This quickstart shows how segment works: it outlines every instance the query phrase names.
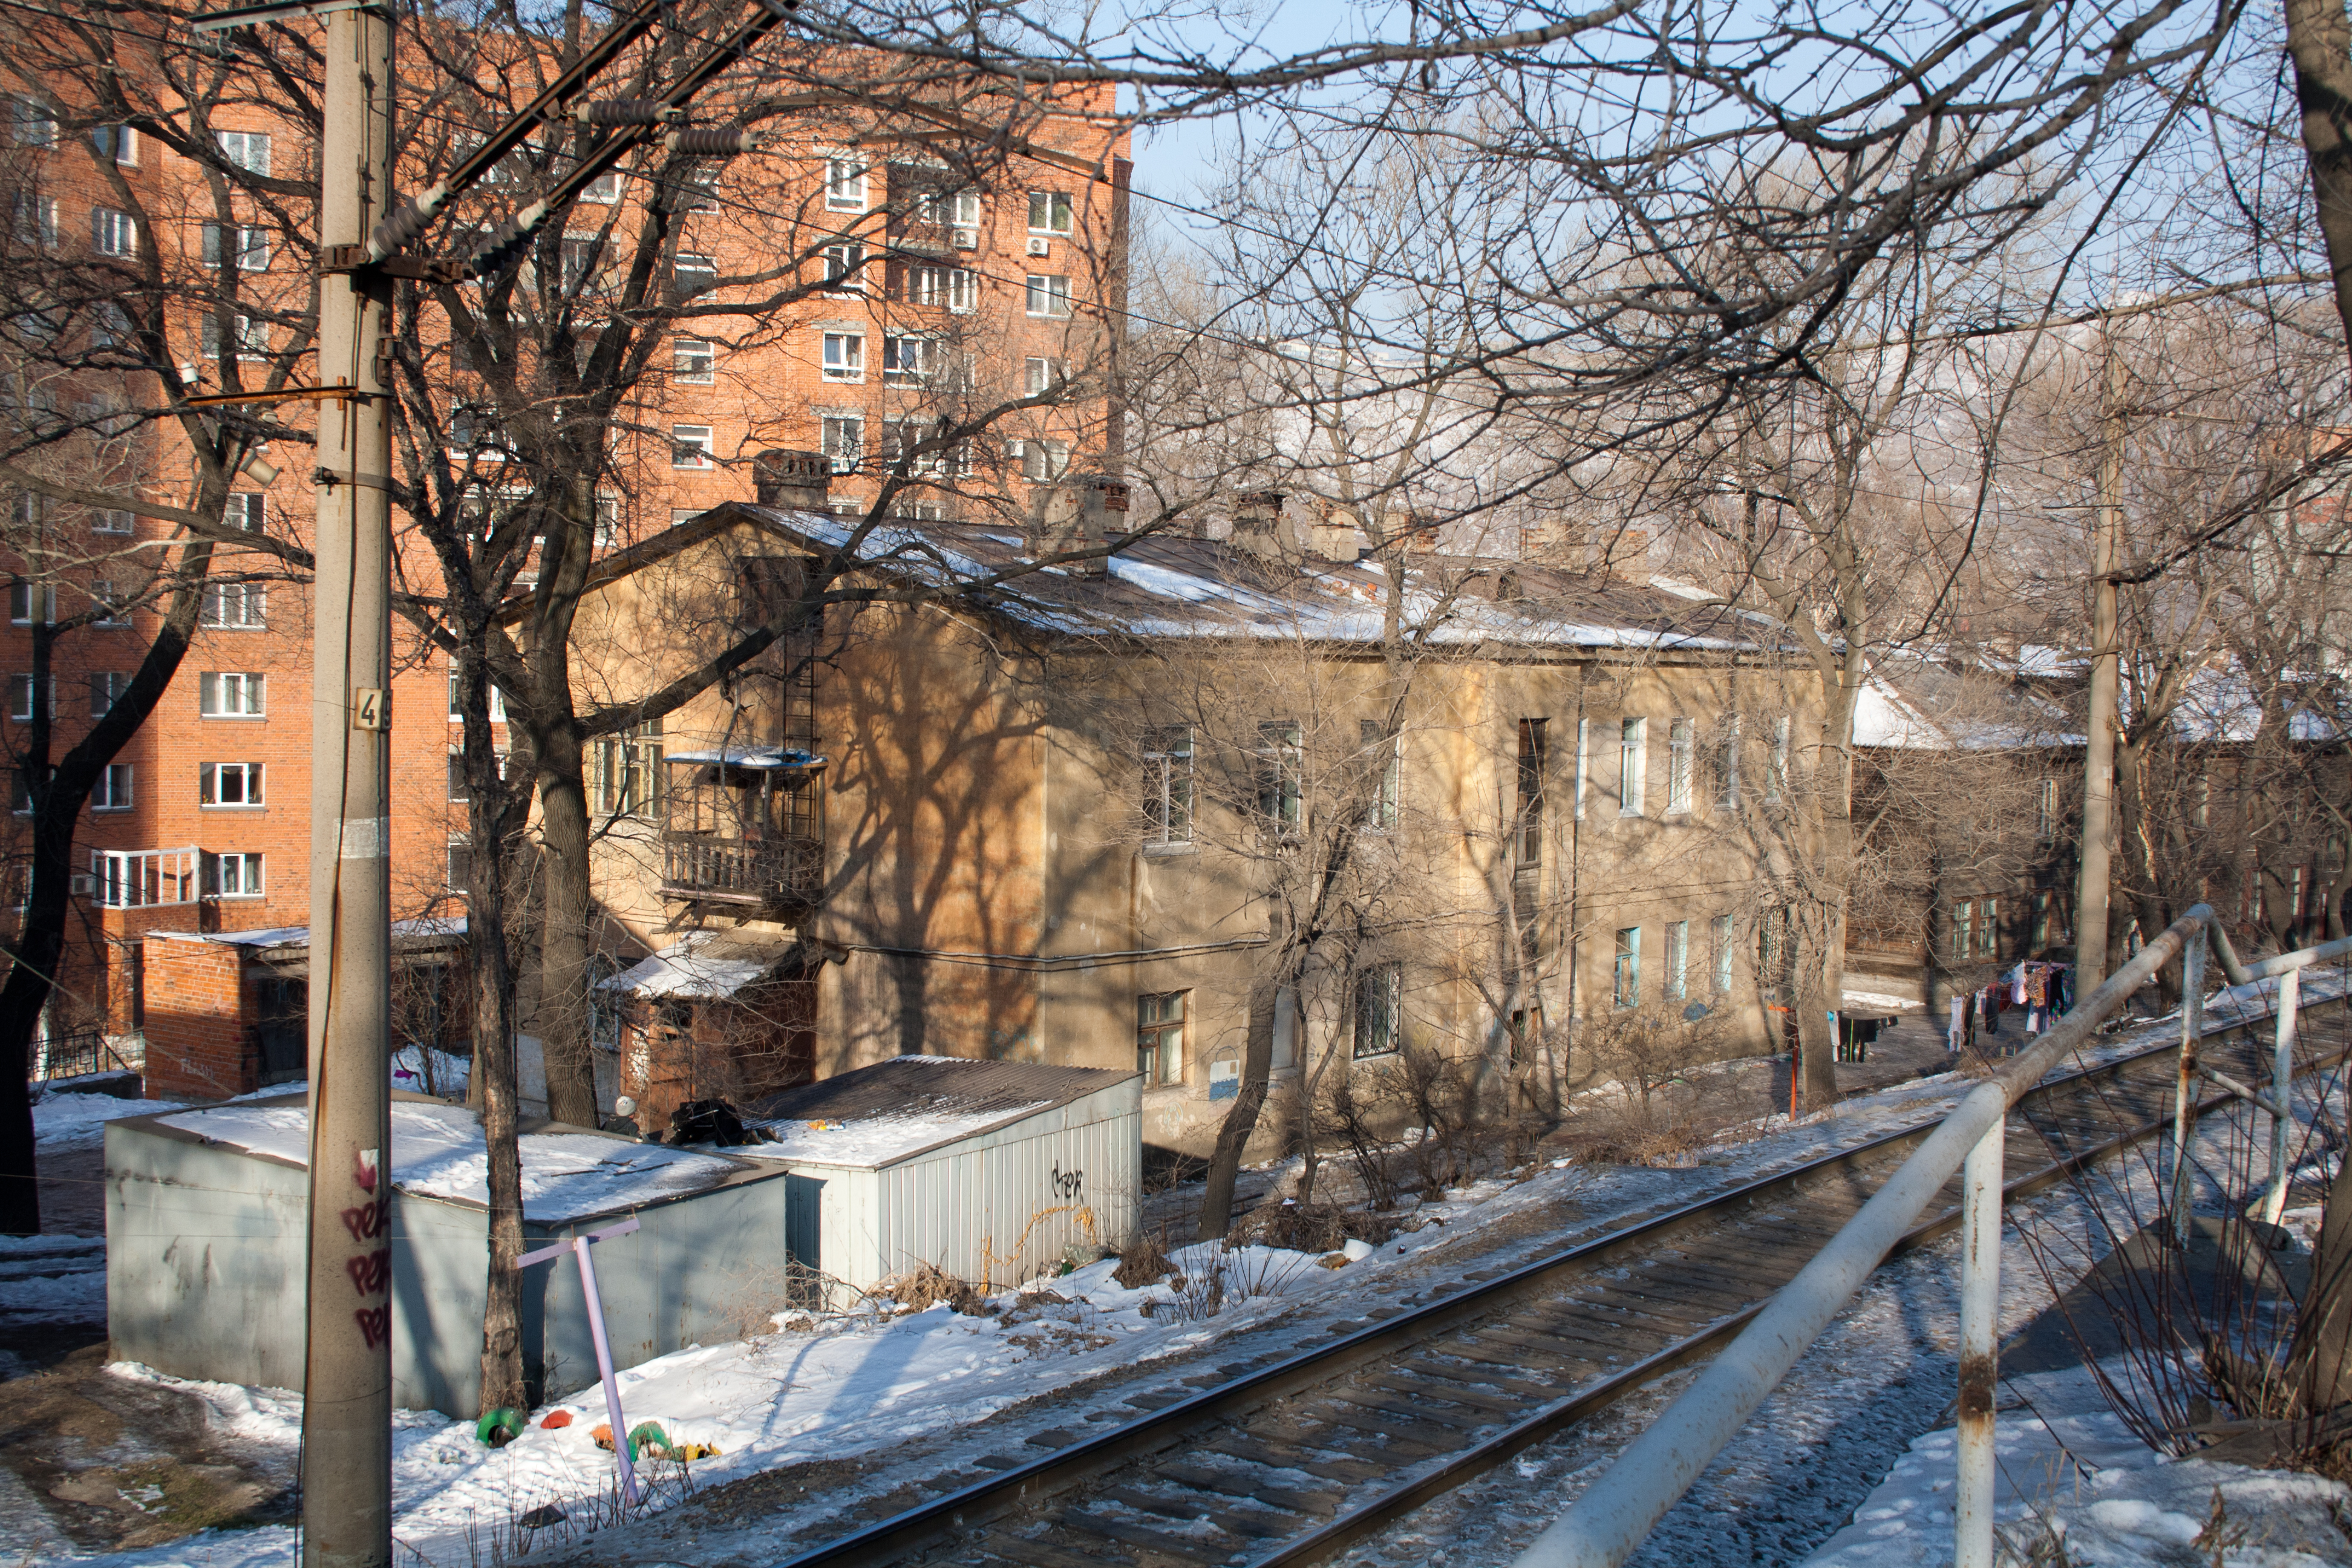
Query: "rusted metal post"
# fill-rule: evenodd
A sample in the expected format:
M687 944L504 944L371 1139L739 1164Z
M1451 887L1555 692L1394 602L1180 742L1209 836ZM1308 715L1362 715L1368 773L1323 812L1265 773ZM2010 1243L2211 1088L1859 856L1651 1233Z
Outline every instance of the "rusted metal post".
M2197 1086L2207 945L2202 939L2188 943L2182 958L2181 1042L2177 1076L2174 1128L2175 1139L2171 1207L2173 1240L2185 1247L2190 1236L2194 1192L2194 1167L2189 1152L2196 1130L2191 1111L2199 1092Z
M2261 1213L2271 1225L2280 1223L2286 1204L2291 1179L2289 1138L2292 1128L2290 1113L2294 1056L2297 1035L2300 969L2289 969L2279 976L2272 1088L2272 1132L2270 1189Z
M1955 1552L1956 1568L1994 1568L1995 1418L2000 1301L2000 1265L2005 1120L1994 1121L1969 1152L1963 1166L1963 1238L1960 1292L1960 1352L1958 1395L1958 1462Z

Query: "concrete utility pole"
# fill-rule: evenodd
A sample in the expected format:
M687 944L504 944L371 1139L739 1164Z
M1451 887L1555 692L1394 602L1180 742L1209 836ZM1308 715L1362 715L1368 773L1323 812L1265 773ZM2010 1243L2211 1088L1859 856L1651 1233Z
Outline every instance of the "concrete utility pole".
M2097 534L2095 553L2094 657L2089 710L2077 909L2075 996L2086 996L2105 979L2108 946L2111 865L2115 840L2114 757L2119 700L2118 606L2116 576L2122 556L2121 472L2124 443L2123 368L2110 339L2107 343L2103 400L2103 447L2098 475Z
M363 262L371 230L391 201L392 41L389 15L363 5L327 16L320 210L320 384L354 388L354 395L319 402L312 723L310 1007L310 1194L302 1468L301 1561L305 1568L375 1568L391 1563L391 1328L388 784L390 647L389 607L391 408L380 346L388 342L391 279Z

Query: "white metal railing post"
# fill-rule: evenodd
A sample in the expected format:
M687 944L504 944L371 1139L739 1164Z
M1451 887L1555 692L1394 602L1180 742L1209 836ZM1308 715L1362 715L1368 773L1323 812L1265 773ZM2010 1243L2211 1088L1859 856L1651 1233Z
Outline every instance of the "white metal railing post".
M2185 1247L2190 1236L2194 1191L2194 1168L2189 1153L2195 1129L2192 1109L2200 1093L2198 1052L2201 1027L2207 943L2200 932L2199 939L2186 943L2182 958L2181 1045L2177 1073L2172 1184L2172 1232L2175 1242Z
M1958 1394L1958 1463L1955 1548L1956 1568L1993 1568L1996 1470L1995 1426L2005 1119L1996 1120L1968 1152L1963 1166L1963 1238L1960 1292L1960 1351Z
M2289 968L2279 978L2273 1070L2271 1115L2273 1120L2269 1191L2261 1211L2270 1224L2278 1224L2284 1214L2291 1179L2289 1139L2293 1060L2297 1035L2300 968Z

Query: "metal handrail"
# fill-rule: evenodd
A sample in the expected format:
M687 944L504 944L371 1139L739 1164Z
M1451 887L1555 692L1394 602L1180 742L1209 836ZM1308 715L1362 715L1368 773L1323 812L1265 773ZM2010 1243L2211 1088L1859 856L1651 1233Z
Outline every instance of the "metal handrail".
M1885 1184L1657 1420L1519 1556L1514 1568L1617 1568L1748 1420L1955 1173L1964 1169L1956 1568L1990 1568L1993 1562L1994 1423L2003 1138L2009 1111L2025 1093L2177 956L2183 961L2182 1048L2175 1111L2175 1215L2185 1225L2189 1167L2181 1130L2196 1102L2196 1046L2201 1028L2205 934L2234 985L2277 976L2281 981L2272 1101L2263 1106L2273 1117L2271 1205L2285 1194L2288 1089L2301 969L2352 952L2351 938L2246 964L2240 962L2210 906L2200 904L2174 922L2027 1049L1968 1094Z

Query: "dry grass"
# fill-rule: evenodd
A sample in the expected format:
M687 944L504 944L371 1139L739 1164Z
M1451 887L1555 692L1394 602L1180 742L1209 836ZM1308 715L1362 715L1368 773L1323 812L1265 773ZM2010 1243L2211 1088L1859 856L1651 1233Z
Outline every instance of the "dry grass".
M1158 1284L1174 1271L1169 1257L1166 1234L1157 1231L1147 1231L1139 1236L1120 1255L1120 1260L1111 1278L1124 1289L1134 1289Z
M1376 1246L1387 1241L1397 1232L1397 1221L1390 1215L1317 1203L1301 1204L1286 1199L1257 1208L1234 1222L1225 1240L1228 1250L1254 1245L1293 1251L1321 1254L1339 1250L1348 1239L1362 1239Z
M988 1296L969 1282L955 1278L935 1265L925 1263L879 1282L869 1294L872 1299L895 1302L903 1310L919 1311L945 1302L952 1310L968 1315L984 1315L988 1310Z

